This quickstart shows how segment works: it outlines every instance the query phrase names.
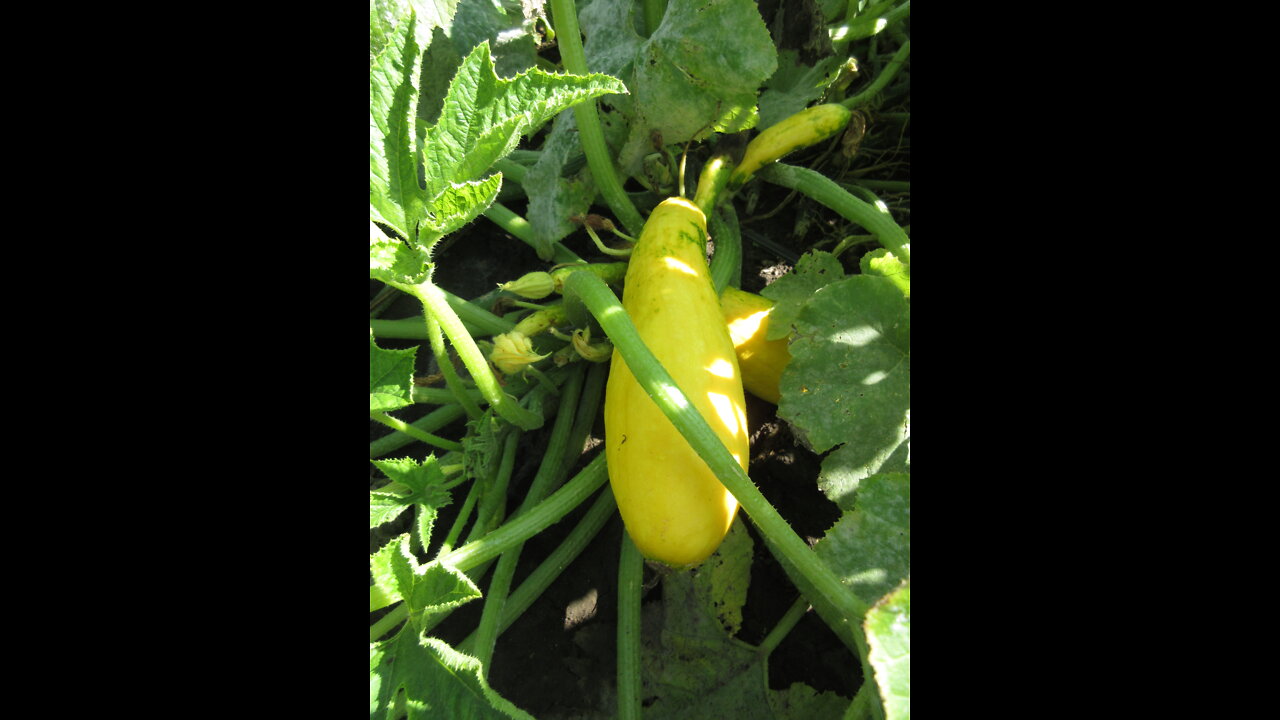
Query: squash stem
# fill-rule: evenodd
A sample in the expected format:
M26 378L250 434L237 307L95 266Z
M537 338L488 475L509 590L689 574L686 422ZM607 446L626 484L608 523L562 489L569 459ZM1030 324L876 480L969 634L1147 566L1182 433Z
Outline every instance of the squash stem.
M808 599L802 594L797 598L779 621L757 647L761 657L766 657L771 654L787 635L801 620L810 606Z
M879 241L905 264L910 264L910 239L889 214L857 198L821 173L805 168L775 162L758 172L758 176L769 182L796 190L836 212L845 218L865 228L877 237Z
M542 594L594 539L599 532L617 510L610 487L606 486L572 532L562 542L508 597L498 631L499 635L507 630ZM473 655L477 632L473 632L456 647L459 651Z
M622 187L605 140L595 100L588 100L572 106L581 142L593 178L606 202L630 234L638 235L645 223ZM576 75L590 75L584 53L574 0L551 0L555 30L563 65L568 73Z
M563 387L560 405L540 467L520 508L512 517L516 517L542 500L550 488L561 479L560 468L583 382L583 370L579 366ZM524 545L518 544L501 555L489 584L476 637L474 654L481 662L486 675L491 661L512 580Z
M463 416L465 412L461 406L456 404L445 405L410 423L410 427L429 433L446 426ZM371 442L369 446L369 458L381 457L412 443L415 439L412 435L397 431Z
M618 576L617 663L618 720L641 720L641 616L643 557L623 527Z
M442 449L459 451L463 449L461 444L435 435L412 426L383 412L374 412L369 414L373 420L425 443Z
M542 425L544 419L538 414L521 407L515 399L505 394L489 366L488 362L448 302L442 290L429 281L414 285L396 285L402 289L418 298L423 305L430 322L434 318L457 352L483 396L498 415L525 430L536 429ZM466 408L468 400L463 392L458 392L454 394ZM442 365L448 380L448 372Z

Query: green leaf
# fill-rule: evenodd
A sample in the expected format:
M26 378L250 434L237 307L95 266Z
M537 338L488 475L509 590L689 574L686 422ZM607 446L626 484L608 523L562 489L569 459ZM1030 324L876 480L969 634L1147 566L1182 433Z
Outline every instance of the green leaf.
M802 256L793 271L784 275L762 290L761 295L775 302L766 339L775 340L790 335L795 317L819 289L844 277L844 270L838 258L824 251L812 251Z
M908 577L897 589L883 598L868 612L864 625L869 647L868 659L874 671L876 683L884 703L886 720L910 720L910 581Z
M491 206L501 187L503 176L499 173L482 180L456 185L451 184L432 202L419 235L419 243L428 247L440 238L466 225Z
M644 710L645 720L720 718L772 720L768 703L767 664L754 647L729 637L700 594L690 573L676 573L663 578L662 631L656 635L646 631L642 643L643 696L659 698Z
M693 572L694 589L701 605L708 609L729 636L737 635L742 623L742 610L745 605L750 579L750 570L753 554L754 544L740 517L735 517L729 533L716 551Z
M403 240L384 237L378 238L370 237L370 277L391 284L397 283L402 284L415 285L429 278L430 271L429 256L424 250L411 247Z
M434 455L428 455L420 464L414 458L404 458L371 461L393 482L386 486L370 493L370 529L398 517L405 508L417 506L417 520L416 530L421 547L429 547L433 525L439 509L451 503L451 496L442 486L445 480Z
M497 718L512 718L518 720L533 720L532 716L496 693L485 680L480 661L457 651L441 640L423 636L410 625L405 625L393 639L370 645L371 700L370 717L382 720L393 720L396 716L397 697L401 697L410 720L445 718L452 720L473 720Z
M910 414L908 410L906 419L894 437L884 444L850 442L838 448L823 459L818 481L819 489L844 510L852 509L854 500L861 481L877 473L910 472Z
M527 172L521 184L529 199L526 217L533 229L535 238L544 251L549 251L552 243L559 241L579 228L568 220L571 216L587 214L596 193L596 188L589 170L585 167L571 177L563 177L564 170L571 160L580 158L582 151L577 131L576 120L572 111L563 111L555 120L535 164Z
M397 28L410 19L411 14L416 14L415 37L419 46L425 48L429 46L433 30L438 27L450 27L459 0L370 0L370 65L374 63L376 57L389 43Z
M875 475L863 481L859 489L854 509L845 513L814 547L815 553L827 563L853 592L869 606L910 574L910 475L898 473Z
M421 566L411 552L409 533L403 533L370 556L370 566L374 583L385 597L406 602L411 623L417 626L427 616L464 604L483 595L466 574L435 561Z
M412 404L412 390L416 348L393 350L378 348L371 334L370 339L370 412L384 412L404 407Z
M818 692L806 684L796 682L785 690L769 690L770 705L777 720L840 720L850 703L850 699L833 692Z
M802 309L794 323L795 333L789 349L793 359L781 376L779 414L801 431L815 452L823 452L846 440L862 455L872 455L891 445L900 444L910 407L910 305L899 290L887 279L857 274L819 289Z
M427 128L423 142L427 197L434 198L442 193L450 181L457 183L478 179L493 163L513 150L521 136L567 107L603 94L627 92L618 79L598 74L585 76L555 75L534 69L510 79L499 78L494 71L487 43L480 43L463 61L451 83L437 123Z
M903 292L905 297L910 298L910 266L904 264L886 248L879 248L867 253L860 259L860 268L863 274L874 275L889 279Z
M644 156L652 151L652 136L659 135L666 146L708 136L709 132L737 132L755 126L757 91L777 68L777 52L755 2L748 0L671 0L660 25L639 50L633 64L634 73L628 84L634 92L636 112L627 142L619 154L619 162L628 173L638 173Z
M415 132L416 107L422 50L415 38L416 19L412 16L394 29L388 37L388 44L370 68L370 196L371 218L389 226L411 241L416 240L416 227L422 213L424 200L417 176L418 159L411 147Z
M802 110L821 97L838 75L841 65L840 57L832 56L821 58L813 67L799 61L799 53L794 50L783 50L778 53L778 68L765 85L759 99L759 127L766 128Z

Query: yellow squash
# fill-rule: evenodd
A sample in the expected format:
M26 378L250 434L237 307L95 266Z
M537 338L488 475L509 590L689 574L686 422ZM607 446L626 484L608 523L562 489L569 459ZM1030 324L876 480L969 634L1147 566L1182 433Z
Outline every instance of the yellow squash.
M706 218L696 205L684 198L670 198L659 205L649 217L633 250L626 275L623 304L643 340L745 470L750 461L742 382L734 349L705 259ZM644 556L679 568L698 564L715 551L728 531L738 503L639 385L619 353L615 349L606 390L605 409L606 452L611 486L629 535Z
M831 137L843 130L853 114L841 104L830 103L806 108L764 130L748 144L743 158L734 171L729 187L737 188L762 167L777 160L791 152L807 147Z
M761 296L727 286L721 293L720 298L723 313L737 356L745 389L757 397L777 405L780 399L779 382L783 371L791 359L786 337L770 341L766 339L773 302Z

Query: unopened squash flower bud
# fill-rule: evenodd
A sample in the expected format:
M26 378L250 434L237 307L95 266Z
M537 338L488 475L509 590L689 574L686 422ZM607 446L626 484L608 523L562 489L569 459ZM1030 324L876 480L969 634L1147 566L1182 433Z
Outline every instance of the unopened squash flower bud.
M590 344L590 330L575 330L572 336L572 343L575 350L585 359L591 362L606 362L612 357L613 347L606 339L594 344Z
M547 355L539 355L534 352L531 339L521 333L515 331L494 336L494 346L489 358L499 370L507 374L512 374L519 371L525 366L547 357Z
M514 281L501 285L501 289L514 293L528 299L538 300L549 296L555 289L555 282L549 273L539 271L529 273Z

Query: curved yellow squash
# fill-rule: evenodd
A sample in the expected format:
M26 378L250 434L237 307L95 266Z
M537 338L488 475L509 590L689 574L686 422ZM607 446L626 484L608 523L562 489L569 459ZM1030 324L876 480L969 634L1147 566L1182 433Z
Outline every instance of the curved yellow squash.
M745 470L750 461L743 389L735 352L704 256L705 218L697 206L684 198L670 198L659 205L648 219L632 252L626 276L623 304L644 341ZM611 485L628 533L644 557L678 567L698 564L715 551L727 533L739 504L638 384L619 353L615 349L606 391L605 406L606 453Z
M757 397L777 405L780 399L779 382L783 371L791 359L786 337L771 341L766 339L773 302L767 298L731 287L725 287L720 296L723 315L736 351L745 389Z

